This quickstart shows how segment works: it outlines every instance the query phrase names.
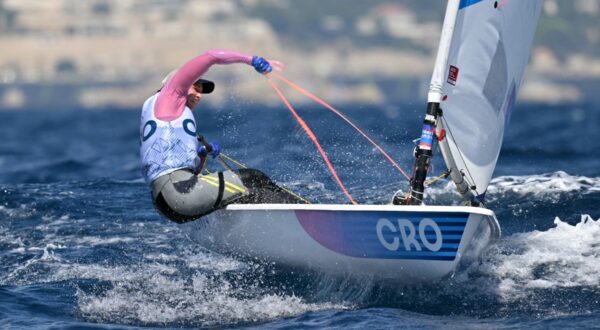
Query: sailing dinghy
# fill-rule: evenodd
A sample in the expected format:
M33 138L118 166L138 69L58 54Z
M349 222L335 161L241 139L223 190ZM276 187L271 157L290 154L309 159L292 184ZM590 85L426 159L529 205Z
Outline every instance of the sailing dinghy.
M286 267L299 268L340 276L363 276L406 283L427 283L449 276L461 265L474 261L487 246L500 238L500 228L494 212L485 208L485 193L497 161L504 133L522 80L541 7L541 0L449 0L429 92L427 111L416 154L415 168L409 198L394 198L397 205L358 205L232 204L201 219L184 225L190 228L191 237L209 249L224 254L260 260ZM448 170L466 206L422 206L425 178L429 169L434 141L439 143Z

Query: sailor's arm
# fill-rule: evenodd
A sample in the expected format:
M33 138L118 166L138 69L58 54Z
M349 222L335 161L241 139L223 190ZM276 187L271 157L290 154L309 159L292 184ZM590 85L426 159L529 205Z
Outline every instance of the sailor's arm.
M156 101L155 108L155 115L159 120L170 121L176 119L182 114L184 110L189 87L200 77L207 72L210 67L215 64L223 64L244 63L249 65L253 64L253 57L249 55L237 52L224 50L210 50L192 59L183 65L170 80L165 83Z

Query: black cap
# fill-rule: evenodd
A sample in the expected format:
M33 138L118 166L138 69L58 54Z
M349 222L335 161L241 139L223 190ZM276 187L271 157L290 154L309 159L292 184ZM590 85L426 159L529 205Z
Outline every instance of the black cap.
M203 79L199 79L193 84L196 85L202 86L202 94L207 94L212 93L215 87L215 86L214 82L207 80Z

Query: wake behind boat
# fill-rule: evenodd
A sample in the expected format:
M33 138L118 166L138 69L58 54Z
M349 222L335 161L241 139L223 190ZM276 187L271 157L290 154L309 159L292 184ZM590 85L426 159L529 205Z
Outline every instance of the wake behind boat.
M289 267L309 269L329 274L349 276L362 275L405 283L431 282L452 274L460 265L471 262L480 255L481 251L500 237L500 228L494 212L485 208L485 194L497 161L503 137L523 76L541 7L541 0L521 1L449 0L428 96L428 106L416 152L416 158L409 195L394 197L394 205L356 205L232 204L199 220L186 224L195 239L208 248L221 253L257 259ZM451 177L466 206L422 206L425 184L436 139L439 144Z

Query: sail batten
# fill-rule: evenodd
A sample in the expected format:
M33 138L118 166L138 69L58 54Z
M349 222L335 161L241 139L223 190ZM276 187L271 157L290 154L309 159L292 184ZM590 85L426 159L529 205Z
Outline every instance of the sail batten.
M503 138L530 53L530 49L541 8L542 0L506 0L502 1L482 0L461 0L459 6L446 65L443 87L444 100L441 104L444 114L439 126L448 132L441 142L441 150L447 165L453 172L452 177L465 199L482 199L493 174Z

